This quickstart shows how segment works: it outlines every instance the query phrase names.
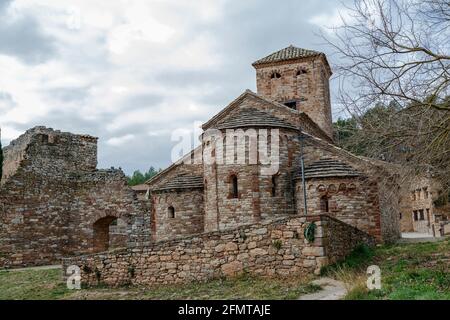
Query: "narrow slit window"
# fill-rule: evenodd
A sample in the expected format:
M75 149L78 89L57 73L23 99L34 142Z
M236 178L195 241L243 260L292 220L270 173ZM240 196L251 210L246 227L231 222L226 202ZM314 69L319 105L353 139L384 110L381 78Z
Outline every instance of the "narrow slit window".
M168 209L168 217L171 218L175 218L175 210L173 206L170 206Z
M278 194L276 194L277 188L277 178L279 178L275 175L273 175L271 179L271 196L274 197Z
M238 179L236 175L232 175L231 178L231 198L238 198Z
M324 212L329 212L329 200L328 196L324 195L326 196L322 196L320 200L321 211Z

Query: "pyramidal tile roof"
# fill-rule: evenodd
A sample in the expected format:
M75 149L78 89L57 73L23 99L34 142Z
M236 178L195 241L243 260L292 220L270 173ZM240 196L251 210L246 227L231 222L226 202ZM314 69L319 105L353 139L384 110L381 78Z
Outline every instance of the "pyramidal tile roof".
M265 112L258 110L254 108L245 108L240 111L234 115L227 119L222 123L216 126L217 129L226 129L248 127L282 127L286 128L297 129L295 126L283 120L273 116Z
M201 176L182 175L175 177L161 185L153 189L153 191L163 191L181 189L203 188L203 177Z
M340 161L332 159L327 158L323 158L313 163L305 168L305 179L314 178L339 177L356 177L362 175L349 165ZM298 173L295 177L295 179L301 179L301 173Z
M252 64L254 66L262 64L296 59L309 57L321 55L322 53L317 51L295 47L291 45L290 46L275 52L263 58L256 61Z

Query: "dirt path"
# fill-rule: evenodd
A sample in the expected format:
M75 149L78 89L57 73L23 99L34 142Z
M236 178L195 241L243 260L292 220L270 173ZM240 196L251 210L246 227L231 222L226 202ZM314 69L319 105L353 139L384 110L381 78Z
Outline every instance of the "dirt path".
M328 278L325 277L312 281L312 284L318 285L322 287L322 290L311 294L304 295L299 297L299 300L339 300L345 297L347 291L343 282Z

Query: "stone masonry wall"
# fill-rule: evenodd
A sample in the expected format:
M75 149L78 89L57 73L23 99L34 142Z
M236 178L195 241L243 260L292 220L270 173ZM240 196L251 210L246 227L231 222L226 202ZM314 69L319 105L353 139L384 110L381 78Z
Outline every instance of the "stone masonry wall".
M350 253L353 248L360 243L372 244L373 240L365 233L330 217L322 215L310 217L317 225L314 243L308 243L303 237L303 232L306 225L310 223L307 217L278 218L274 220L223 231L205 233L176 240L160 241L146 247L113 251L92 255L68 258L63 260L63 270L72 265L78 265L81 270L82 285L93 286L101 283L110 286L116 286L128 284L149 286L153 285L207 280L224 276L234 276L244 272L262 276L291 276L304 274L319 273L322 266L341 259Z
M357 228L370 234L381 241L380 220L378 198L378 190L376 184L372 184L365 178L334 178L307 179L307 196L308 214L314 215L321 214L327 214ZM296 185L297 209L299 214L304 214L303 195L302 180L298 179ZM328 213L326 212L321 200L322 196L328 198Z
M115 241L115 246L135 245L144 243L146 225L143 224L145 211L141 203L136 200L136 195L126 184L126 178L121 170L96 170L96 138L88 136L65 133L41 127L30 130L6 148L6 166L15 169L10 171L0 187L0 267L16 267L57 263L65 255L95 252L95 239L102 239L106 243L98 247L102 249L108 246L108 240ZM109 239L108 225L118 217L127 222L127 238L119 237Z
M400 223L399 219L400 207L400 202L398 196L398 189L399 187L398 178L390 173L381 163L377 163L371 160L355 156L335 146L315 138L307 136L304 149L305 167L323 158L328 158L341 161L351 166L357 171L363 174L367 178L353 183L360 185L359 194L356 198L361 199L360 194L367 194L365 209L364 213L349 213L350 217L366 215L368 218L367 224L370 229L369 234L376 236L379 241L388 242L396 241L400 236ZM361 222L346 220L345 221L355 226L361 225L362 221ZM297 199L302 201L302 196L297 194ZM336 188L336 183L332 183ZM298 184L301 185L300 179ZM301 208L301 205L296 208Z
M177 191L165 192L152 192L152 210L154 229L152 236L154 240L163 240L193 234L203 233L204 229L204 213L203 188L190 190L182 189ZM170 217L168 210L169 206L174 208L174 216Z
M263 166L261 163L253 164L249 162L249 151L251 143L247 138L245 145L241 144L237 149L230 153L224 147L223 151L224 163L215 163L205 162L204 168L205 190L205 230L210 231L236 227L242 224L256 223L262 219L271 218L282 215L295 213L293 190L292 170L299 167L299 150L298 133L293 130L279 128L279 144L276 149L279 155L276 159L277 163L273 171L268 174L262 171ZM236 176L238 183L238 198L231 197L232 183L231 176ZM245 155L245 165L236 162L239 153ZM273 152L270 141L267 148L269 156ZM213 146L213 154L218 155L220 151ZM210 148L205 148L204 153L210 152Z
M301 59L297 61L287 61L264 65L256 66L257 92L261 95L282 103L295 100L297 103L297 110L304 112L330 137L332 137L332 126L329 83L330 72L326 66L326 60L321 56L316 58ZM273 72L277 72L281 76L280 78L272 77Z

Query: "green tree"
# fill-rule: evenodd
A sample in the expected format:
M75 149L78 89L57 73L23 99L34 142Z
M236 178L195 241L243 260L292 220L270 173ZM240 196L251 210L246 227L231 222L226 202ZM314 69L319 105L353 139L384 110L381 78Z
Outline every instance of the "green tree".
M149 170L147 172L143 173L139 170L134 171L132 176L128 178L128 185L133 186L145 183L148 180L154 176L159 172L161 171L161 168L158 172L152 165Z

